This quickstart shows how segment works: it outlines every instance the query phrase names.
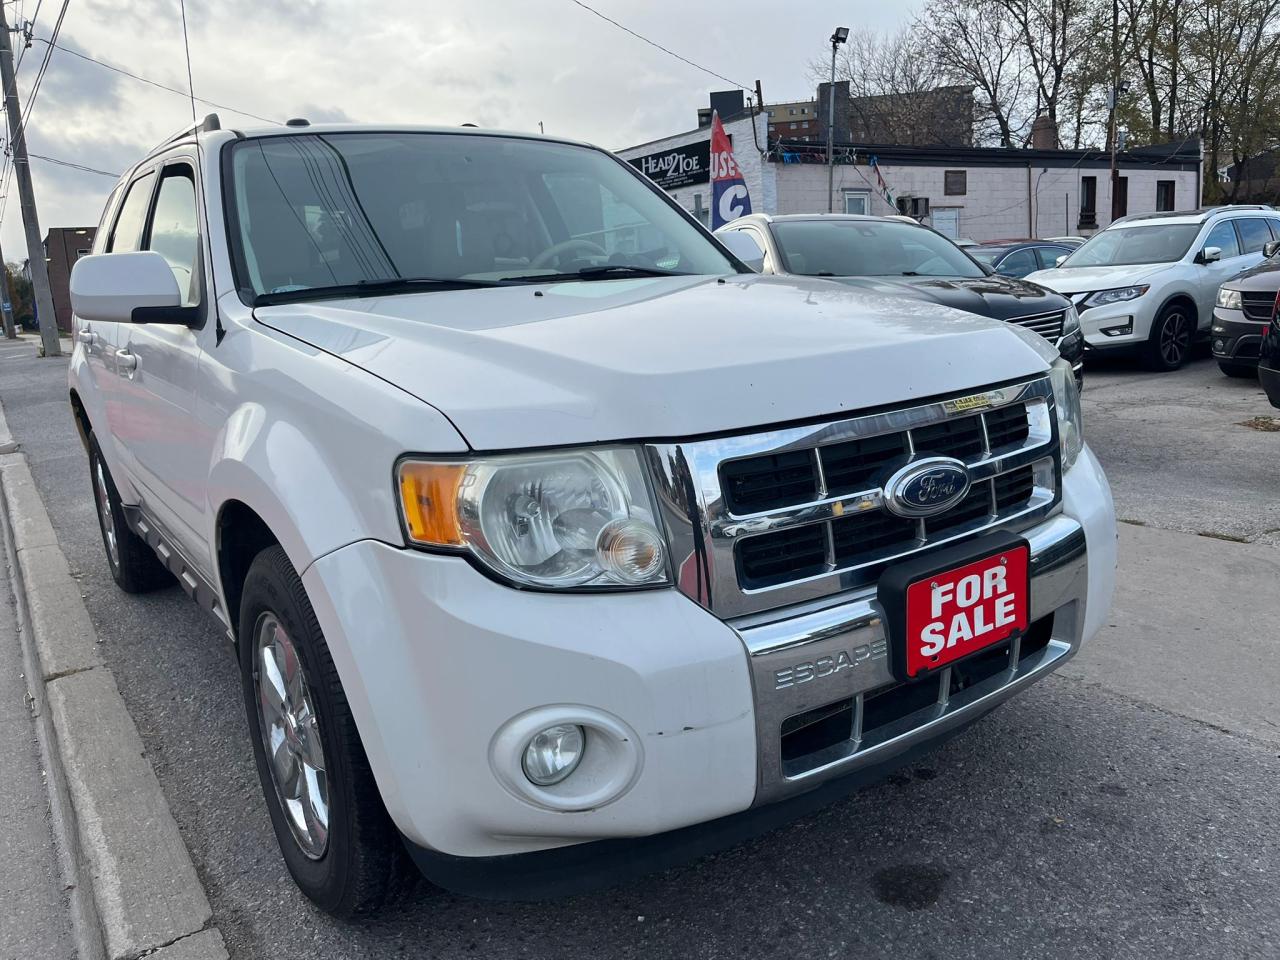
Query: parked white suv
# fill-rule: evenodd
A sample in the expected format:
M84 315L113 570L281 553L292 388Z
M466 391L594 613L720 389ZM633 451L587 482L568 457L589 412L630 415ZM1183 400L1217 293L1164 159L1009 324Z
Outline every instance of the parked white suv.
M375 908L410 854L429 879L461 892L556 894L714 849L877 775L953 733L1057 668L1106 622L1115 568L1115 519L1106 480L1084 439L1072 370L1040 336L922 302L869 296L821 279L757 277L648 180L605 151L568 141L474 130L296 125L237 133L210 121L156 150L124 176L109 199L92 255L76 263L71 282L77 340L69 372L70 402L86 443L106 554L117 583L131 593L176 581L222 622L239 658L251 737L268 808L288 869L321 908L344 916Z
M1150 369L1165 371L1176 369L1186 361L1196 340L1208 335L1219 285L1263 260L1262 245L1280 237L1280 214L1266 206L1227 206L1198 211L1129 216L1116 221L1077 249L1058 268L1035 272L1026 278L1070 297L1077 306L1088 349L1099 351L1137 351Z

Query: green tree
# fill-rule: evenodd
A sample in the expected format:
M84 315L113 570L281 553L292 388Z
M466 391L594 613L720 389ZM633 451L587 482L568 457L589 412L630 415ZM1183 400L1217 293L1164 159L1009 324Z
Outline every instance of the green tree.
M35 329L32 285L24 274L22 266L16 263L6 263L5 268L7 275L9 295L11 299L14 321L28 329Z

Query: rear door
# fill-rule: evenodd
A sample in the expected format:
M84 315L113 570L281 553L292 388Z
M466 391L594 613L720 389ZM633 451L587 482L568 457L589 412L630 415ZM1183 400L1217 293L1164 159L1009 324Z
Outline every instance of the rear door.
M204 510L207 458L194 415L194 399L200 354L199 329L176 323L120 323L116 358L123 400L120 420L128 432L133 480L145 512L196 567L208 574L207 546L200 535ZM166 157L156 174L157 184L141 247L160 254L173 272L185 307L205 308L195 163L191 157L179 154Z

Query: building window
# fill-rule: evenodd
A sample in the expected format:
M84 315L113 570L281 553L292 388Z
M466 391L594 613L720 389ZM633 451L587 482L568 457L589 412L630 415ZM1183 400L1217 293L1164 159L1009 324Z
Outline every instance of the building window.
M788 111L789 115L795 116L796 112L796 108L789 108Z
M1093 229L1097 227L1096 204L1097 176L1082 176L1080 187L1080 208L1078 224L1078 228L1085 229Z
M1112 204L1112 219L1114 220L1127 215L1127 192L1128 182L1127 177L1121 176L1116 178L1115 187L1115 191Z
M800 110L801 115L806 115L807 113L807 107L801 107Z
M1172 211L1176 209L1175 204L1175 181L1171 180L1159 180L1156 186L1156 211Z
M796 122L792 122L788 125L791 130L795 130L798 128L798 124Z
M843 193L844 213L851 214L865 215L869 213L870 196L869 191L859 190L845 190Z
M774 111L770 109L770 110L767 111L767 116L772 119L774 116Z
M963 196L967 194L967 170L945 170L944 175L944 195L949 196Z

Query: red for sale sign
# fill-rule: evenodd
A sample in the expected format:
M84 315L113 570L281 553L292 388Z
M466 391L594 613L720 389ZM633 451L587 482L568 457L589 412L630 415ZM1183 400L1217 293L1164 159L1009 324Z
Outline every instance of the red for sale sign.
M915 581L908 585L906 593L906 673L910 678L941 667L977 651L1004 641L1017 632L1026 630L1029 622L1029 547L1019 543L983 559Z

